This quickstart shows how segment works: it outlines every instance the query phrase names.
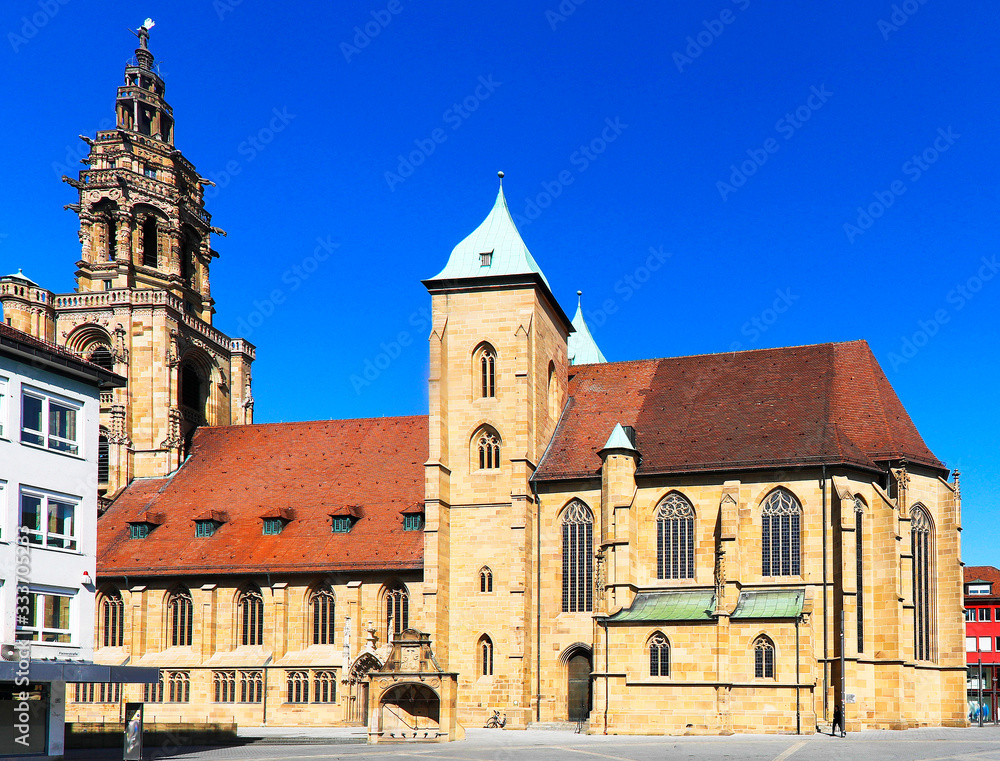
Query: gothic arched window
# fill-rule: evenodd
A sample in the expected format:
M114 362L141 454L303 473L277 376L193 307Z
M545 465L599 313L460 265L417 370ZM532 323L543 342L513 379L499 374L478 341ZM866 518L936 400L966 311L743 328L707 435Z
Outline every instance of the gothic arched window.
M933 660L933 628L932 605L934 591L931 573L933 547L932 526L930 518L924 507L918 504L911 509L911 533L912 575L914 614L914 659L922 661Z
M312 612L313 644L334 644L335 602L335 597L331 588L327 587L315 591L311 596L310 605Z
M493 591L493 575L491 569L484 566L480 572L480 593L488 593Z
M787 576L800 574L800 526L801 508L797 499L785 489L779 488L770 493L762 507L762 576Z
M480 674L483 676L493 676L493 644L491 638L484 634L480 639L478 644L479 648Z
M191 596L187 590L182 588L172 593L168 602L168 614L171 646L191 646L193 639L193 604Z
M397 585L386 590L384 598L385 602L386 640L391 635L398 635L409 627L409 598L408 593L403 585Z
M157 220L153 217L148 217L142 227L143 255L143 266L155 268L158 266L158 237Z
M99 344L90 349L87 353L86 357L90 362L110 371L114 370L114 357L107 345Z
M592 611L593 607L593 514L585 504L575 499L564 511L562 519L562 612Z
M695 515L693 507L689 501L678 492L671 492L661 502L657 511L657 579L694 579L695 539L694 533Z
M774 662L774 646L772 641L765 635L761 635L753 642L755 670L755 678L762 678L773 679L775 675Z
M649 652L650 676L655 676L668 677L670 674L670 646L668 641L665 636L661 632L657 632L649 639Z
M244 645L259 646L263 644L263 629L264 607L263 596L258 588L253 587L241 593L238 603L240 622L240 644Z
M475 437L474 455L477 459L479 470L491 470L500 468L501 439L496 431L488 427L484 427Z
M859 496L855 495L854 500L855 522L856 577L856 606L857 628L857 651L861 654L864 650L864 544L863 537L865 504Z
M105 594L101 603L101 623L102 627L101 642L103 647L121 647L124 642L124 606L121 594L116 590Z
M497 357L496 352L490 344L484 344L477 350L480 384L480 396L483 398L492 398L496 396L496 371Z

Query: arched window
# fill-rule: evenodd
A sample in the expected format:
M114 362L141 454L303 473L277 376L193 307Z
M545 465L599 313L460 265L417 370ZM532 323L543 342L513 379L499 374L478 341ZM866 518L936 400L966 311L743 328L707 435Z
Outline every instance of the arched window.
M181 366L180 377L180 400L182 405L200 413L204 412L204 403L203 382L197 370L190 364L185 364Z
M864 548L863 536L865 503L857 494L854 498L855 526L856 574L856 606L857 628L857 652L861 654L864 650Z
M499 435L492 429L487 427L482 429L475 437L475 454L478 458L478 464L480 470L500 469L500 462L501 443Z
M124 607L122 597L118 591L114 590L104 595L101 605L101 621L102 625L101 642L103 647L121 647L124 642Z
M780 488L770 493L762 507L762 576L787 576L800 574L800 524L801 508L797 499L787 490Z
M483 676L493 676L493 643L489 636L483 635L479 640L478 647L479 651L480 673Z
M409 612L409 606L408 593L402 585L397 585L386 590L385 599L386 639L398 635L409 626L408 616Z
M116 261L117 230L117 224L114 216L109 216L106 225L106 253L108 261Z
M695 515L693 507L689 501L678 492L671 492L660 503L657 513L657 579L694 579L695 540L694 533Z
M254 587L243 592L240 596L238 603L238 607L240 619L240 643L244 645L257 646L263 645L263 627L264 607L263 596L258 588Z
M554 419L559 415L558 402L559 392L555 366L554 362L550 361L548 368L548 380L547 389L548 409L549 417Z
M143 251L143 266L156 268L158 265L158 237L157 222L154 217L148 217L144 223L142 229Z
M774 664L774 646L772 641L765 635L760 635L753 643L754 652L755 674L755 678L762 678L773 679L775 675Z
M180 589L171 594L168 603L169 626L171 646L191 646L193 639L193 603L190 593L185 589Z
M488 593L493 591L493 575L491 569L484 566L480 572L480 593Z
M933 636L932 601L934 592L931 575L931 555L933 551L932 532L932 525L928 514L923 506L918 504L911 509L911 534L912 574L914 613L914 658L923 661L933 659Z
M115 360L113 354L106 345L98 344L89 350L86 357L90 362L110 371L114 369Z
M670 674L670 648L668 640L661 632L657 632L649 639L649 652L650 676L655 676L668 677Z
M480 383L480 396L483 398L492 398L496 396L496 353L492 346L488 344L483 344L477 352L479 369Z
M106 485L109 479L109 468L110 462L109 451L109 441L106 429L101 428L99 434L97 458L97 465L98 483Z
M592 611L593 607L593 515L589 508L579 500L575 500L565 509L562 520L562 612Z
M310 605L312 610L313 644L334 644L335 597L331 588L327 587L315 591L311 596Z

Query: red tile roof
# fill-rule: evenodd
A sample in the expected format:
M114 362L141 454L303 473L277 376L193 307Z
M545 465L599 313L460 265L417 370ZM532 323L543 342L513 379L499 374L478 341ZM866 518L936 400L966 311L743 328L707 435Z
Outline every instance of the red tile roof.
M201 428L194 434L192 454L177 472L166 478L136 479L99 519L97 569L100 576L158 574L277 572L306 573L345 570L399 570L423 568L423 532L403 530L402 511L424 499L424 467L428 452L427 418L422 416ZM330 515L345 506L359 505L359 517L349 533L332 533ZM289 507L295 516L278 535L262 535L262 518ZM225 514L226 520L211 537L196 538L194 520L213 513ZM145 539L131 540L129 522L160 522Z
M534 478L541 481L595 476L602 464L598 453L617 423L633 426L642 459L638 474L739 470L817 464L847 464L877 471L876 463L903 458L947 473L943 465L928 449L865 341L729 353L571 367L570 399Z
M992 566L966 566L964 569L964 582L967 584L972 582L981 581L993 583L993 591L1000 592L1000 570Z

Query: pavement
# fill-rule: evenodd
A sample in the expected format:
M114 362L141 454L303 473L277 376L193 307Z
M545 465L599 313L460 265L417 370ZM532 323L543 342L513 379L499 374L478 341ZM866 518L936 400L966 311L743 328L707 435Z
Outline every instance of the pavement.
M466 741L434 744L341 744L361 739L357 729L330 728L326 729L273 728L247 730L243 745L209 748L189 748L179 745L145 748L144 760L176 759L180 761L282 761L300 759L307 761L362 761L366 759L427 759L433 761L624 761L842 761L1000 761L1000 727L929 728L900 731L873 730L850 733L844 738L814 733L806 735L735 735L727 737L621 736L579 735L569 731L534 730L530 731L468 729ZM121 758L121 750L68 751L66 761L108 761Z

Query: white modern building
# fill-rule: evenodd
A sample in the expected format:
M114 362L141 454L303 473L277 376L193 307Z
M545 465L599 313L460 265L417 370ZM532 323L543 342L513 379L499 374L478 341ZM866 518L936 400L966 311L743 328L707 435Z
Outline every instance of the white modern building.
M126 380L99 366L0 323L0 603L2 630L0 657L0 756L25 754L59 756L63 753L66 682L116 683L138 681L148 671L93 665L98 478L107 451L99 429L101 394L124 385Z

